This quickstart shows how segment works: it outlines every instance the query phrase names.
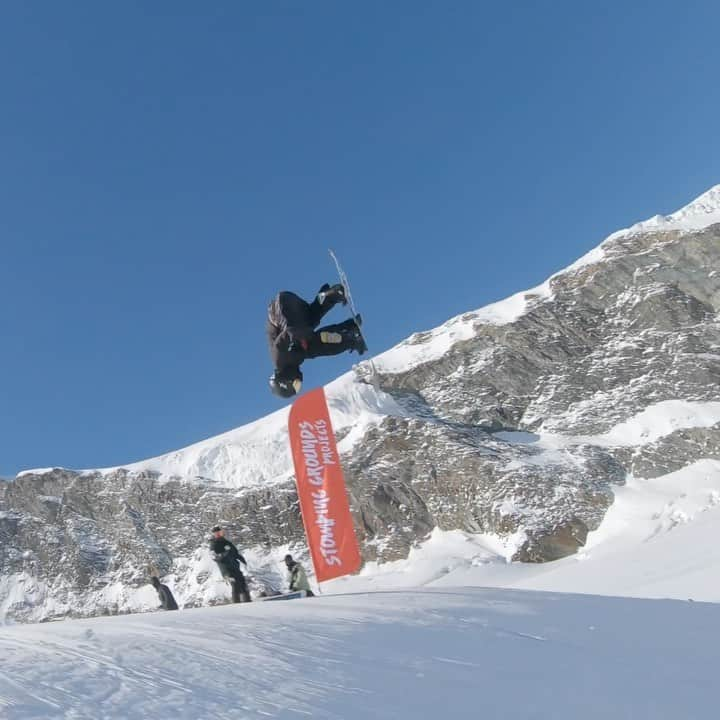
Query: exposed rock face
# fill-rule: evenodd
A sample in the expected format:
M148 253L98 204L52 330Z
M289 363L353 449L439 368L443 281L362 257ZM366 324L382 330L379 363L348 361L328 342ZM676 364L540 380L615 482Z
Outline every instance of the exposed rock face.
M505 542L508 558L528 562L553 560L575 552L599 525L613 500L613 486L624 482L627 472L652 479L704 457L720 458L720 402L715 420L672 420L667 432L643 434L631 421L656 408L691 409L720 401L720 224L688 229L661 225L637 228L610 238L597 256L552 278L544 287L526 295L522 312L503 322L487 322L481 310L450 322L464 328L462 337L440 352L421 353L402 370L378 358L379 388L400 411L369 426L343 457L353 510L365 560L402 558L435 527L495 534ZM0 613L19 620L126 611L140 607L130 591L146 582L148 565L174 577L186 604L201 604L209 570L196 562L207 529L219 519L227 521L228 533L243 548L303 547L304 537L293 481L286 475L266 484L228 487L219 478L171 477L150 471L76 472L52 470L0 484ZM429 348L438 332L418 334L392 353ZM357 368L358 382L367 380L367 365ZM130 589L126 595L107 592L118 586Z
M103 591L110 586L147 584L150 571L165 575L174 572L177 559L191 557L207 537L208 529L222 518L229 536L242 547L260 544L269 547L304 538L295 490L291 484L239 494L234 488L208 487L201 482L178 479L160 479L155 473L129 473L123 469L109 473L78 473L57 469L38 475L27 474L6 485L0 499L0 531L2 574L19 576L35 590L35 584L25 576L40 579L45 587L39 595L52 595L57 615L121 611L126 605L113 594L103 602ZM7 609L13 618L37 617L33 602L13 603ZM199 604L199 598L190 598L190 604Z

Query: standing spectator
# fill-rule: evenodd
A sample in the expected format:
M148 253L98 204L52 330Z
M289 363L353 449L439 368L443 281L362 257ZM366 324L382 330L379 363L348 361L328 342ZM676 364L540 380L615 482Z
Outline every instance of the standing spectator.
M218 525L212 528L213 536L210 542L210 549L224 577L230 581L232 588L232 596L233 602L250 602L251 599L245 578L240 569L240 562L247 568L247 563L234 544L226 538L222 527Z

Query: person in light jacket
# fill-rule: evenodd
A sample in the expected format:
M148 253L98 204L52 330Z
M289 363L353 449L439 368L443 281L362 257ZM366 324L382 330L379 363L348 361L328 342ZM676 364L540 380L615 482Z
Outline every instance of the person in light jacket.
M306 595L309 597L315 596L312 591L305 571L301 564L294 560L290 554L287 554L284 559L288 572L289 591L293 592L302 590L306 591Z

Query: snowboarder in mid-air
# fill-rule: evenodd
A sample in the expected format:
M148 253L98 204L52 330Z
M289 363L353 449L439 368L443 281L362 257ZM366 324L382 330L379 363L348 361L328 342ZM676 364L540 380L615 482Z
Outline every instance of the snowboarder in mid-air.
M247 586L246 580L240 569L240 562L247 568L247 563L234 544L224 536L224 531L221 526L217 525L212 528L212 538L210 542L210 550L224 577L231 582L232 590L232 598L234 603L245 602L250 602L251 598Z
M336 304L347 304L345 289L341 284L332 285L324 284L311 304L292 292L281 291L269 305L268 313L267 332L271 356L275 369L270 379L270 386L273 393L283 398L292 397L300 391L303 378L300 366L306 359L339 354L346 351L355 351L362 355L367 349L360 330L361 320L359 315L338 324L330 325L317 329L322 319Z

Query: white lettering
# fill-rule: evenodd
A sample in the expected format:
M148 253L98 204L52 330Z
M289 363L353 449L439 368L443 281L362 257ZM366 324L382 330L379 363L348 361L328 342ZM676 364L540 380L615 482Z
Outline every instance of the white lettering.
M325 488L325 467L338 464L337 454L330 434L333 430L324 419L319 419L314 422L305 421L299 424L302 454L304 459L307 482L316 489L311 492L313 519L312 523L320 530L319 546L322 557L329 566L342 566L342 560L339 555L335 526L337 521L332 517L330 503L331 498Z

